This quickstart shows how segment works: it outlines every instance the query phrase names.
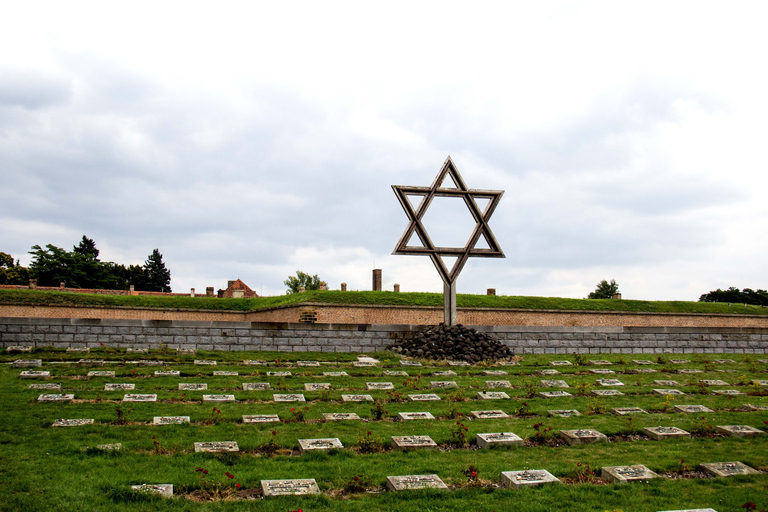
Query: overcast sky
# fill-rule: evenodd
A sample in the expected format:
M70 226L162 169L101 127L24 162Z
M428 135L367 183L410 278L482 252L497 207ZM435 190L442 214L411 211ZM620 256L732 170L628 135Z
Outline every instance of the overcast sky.
M429 186L449 154L470 188L506 190L489 224L507 259L471 258L458 281L458 293L484 293L489 286L504 295L585 297L601 279L616 279L625 298L696 301L701 293L730 286L768 289L768 200L767 2L602 2L165 2L7 2L0 23L0 249L29 265L31 245L51 244L71 250L84 234L95 240L103 261L140 264L158 247L171 274L174 292L226 287L227 280L239 278L263 295L283 294L283 280L298 269L321 277L331 288L370 289L372 268L382 268L385 290L399 282L402 291L442 291L442 283L427 257L390 255L408 222L390 185ZM462 246L474 227L464 206L443 198L425 221L436 241Z

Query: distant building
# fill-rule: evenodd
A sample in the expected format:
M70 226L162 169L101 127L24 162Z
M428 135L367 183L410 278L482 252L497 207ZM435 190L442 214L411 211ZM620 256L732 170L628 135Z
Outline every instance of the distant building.
M230 298L254 298L259 296L252 289L239 279L229 281L226 290L218 290L217 297Z

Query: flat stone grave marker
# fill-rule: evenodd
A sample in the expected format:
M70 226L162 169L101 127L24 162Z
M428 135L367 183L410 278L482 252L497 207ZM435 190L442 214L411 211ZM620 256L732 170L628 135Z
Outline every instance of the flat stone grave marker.
M195 452L220 453L224 453L239 452L239 448L237 442L231 441L225 441L221 442L194 442L194 448Z
M215 394L211 395L203 395L202 402L235 402L236 400L234 395L228 394Z
M194 365L209 365L213 366L217 365L217 361L213 360L194 360Z
M453 381L431 381L430 384L433 389L457 388L458 388L457 382Z
M268 371L266 376L275 377L289 377L292 375L290 371Z
M353 402L370 401L374 401L371 395L365 394L342 394L341 396L343 402Z
M164 365L164 361L160 360L140 360L138 365L145 366L162 366Z
M677 370L677 373L684 374L688 374L703 373L703 370L697 369L681 369Z
M244 424L257 423L267 423L278 422L280 421L278 415L266 414L268 415L243 415L242 420Z
M508 372L507 372L503 370L485 370L481 373L486 376L503 376L508 375Z
M212 376L239 376L239 372L237 371L214 371Z
M375 367L376 365L377 364L371 362L365 361L356 361L352 363L353 367Z
M399 363L402 366L419 367L423 366L421 362L415 361L400 360Z
M154 376L158 377L171 376L177 377L180 376L180 371L168 370L159 370L154 372Z
M303 388L307 391L313 391L330 390L331 388L331 384L329 383L305 383Z
M672 380L655 380L652 382L656 385L661 386L677 386L681 385L676 381Z
M660 476L643 465L633 465L631 466L625 466L603 467L601 471L601 478L611 482L622 483L626 483L634 481L646 480L659 477Z
M730 385L730 384L721 380L715 380L703 379L705 380L700 380L701 383L707 386L726 386Z
M94 422L94 419L57 419L53 422L52 427L64 427L81 426L95 423Z
M323 376L332 377L347 377L348 373L344 371L332 371L330 372L323 372Z
M492 400L505 399L509 399L509 395L504 392L481 392L483 391L477 393L478 399L483 400Z
M388 476L386 482L387 489L394 492L408 490L425 489L429 488L438 489L448 489L447 485L435 474L417 475L393 476Z
M715 358L714 363L719 364L735 364L735 361L732 359L716 359Z
M246 391L269 390L271 389L270 383L263 382L261 383L242 383L242 389Z
M86 347L68 347L66 350L67 353L86 353L90 352L90 348Z
M110 444L106 444L96 445L95 449L99 450L106 451L120 451L122 447L122 443L112 443Z
M749 411L768 411L768 405L756 405L747 403L742 405L742 408Z
M654 369L648 368L636 368L631 370L632 375L633 374L643 374L656 373L659 371Z
M361 420L357 413L322 413L323 421L333 421L354 420Z
M589 372L593 374L615 374L615 371L607 369L590 369Z
M523 471L510 471L502 472L502 486L509 488L513 488L517 489L525 487L537 486L547 483L558 483L561 481L546 470L525 470Z
M357 360L360 362L366 362L374 364L381 362L379 360L369 356L358 356Z
M765 434L765 432L756 428L746 425L727 425L723 426L716 426L716 432L725 435L744 438L745 437L754 437L758 435Z
M662 512L718 512L714 509L710 508L702 508L698 509L685 509L679 510L659 511Z
M729 390L714 390L713 389L712 394L716 395L733 396L743 395L744 393L738 390L731 389Z
M612 414L623 416L623 415L640 414L649 414L641 408L637 407L621 407L619 408L612 408L611 411Z
M514 360L501 360L503 361L498 361L498 365L499 364L503 366L519 366L519 362Z
M115 372L113 371L90 371L87 375L88 378L99 377L105 377L114 378L115 376Z
M550 363L549 364L553 366L570 366L573 364L569 361L565 360L560 360L558 361L550 361Z
M691 434L688 432L677 427L672 426L668 427L660 426L655 427L646 427L642 429L644 433L653 439L658 441L669 438L690 438Z
M471 413L475 418L480 419L505 419L509 418L508 414L501 410L486 410L484 411L471 411Z
M54 390L60 390L61 388L61 384L59 383L44 383L40 384L30 384L27 389L34 389L41 390L39 389Z
M764 364L768 364L768 359L757 359L757 362Z
M506 380L486 380L485 383L486 387L493 389L502 388L512 388L510 381Z
M162 416L160 417L153 417L153 425L157 426L168 425L174 425L181 424L190 423L190 416Z
M596 382L597 385L604 386L625 386L623 385L625 384L617 379L598 379Z
M307 402L303 394L273 394L273 401L277 403L292 402Z
M768 386L768 380L752 380L752 384L760 386Z
M112 384L105 384L105 391L126 390L135 390L135 384L129 383L114 383Z
M655 363L649 360L632 360L633 363L640 365L650 365L655 364Z
M466 367L470 366L470 363L465 361L448 361L449 366L460 367Z
M605 360L590 360L590 363L593 365L611 365L613 364L609 361Z
M302 495L321 494L315 479L291 479L289 480L262 480L261 483L263 494L265 496Z
M131 489L138 491L158 494L164 498L169 498L173 496L173 484L140 484L138 485L131 485Z
M674 364L685 364L690 363L690 360L684 359L671 359L670 358L669 363Z
M17 353L15 352L24 353L31 353L32 349L32 346L8 346L5 350L6 353Z
M36 400L40 402L49 401L70 401L74 399L74 394L41 394Z
M713 474L720 477L726 477L740 475L760 474L760 472L741 462L733 461L734 462L705 463L699 464L703 469L709 473Z
M590 392L594 396L622 396L625 394L617 390L594 390Z
M366 385L368 390L394 390L394 385L390 382L367 382Z
M538 374L542 376L549 376L558 375L562 373L557 370L553 369L543 369L545 370L541 370L537 371Z
M83 366L103 366L104 364L104 360L100 359L81 359L78 361L78 365Z
M267 362L263 360L243 360L242 364L246 366L266 366Z
M383 373L384 376L397 376L408 377L409 375L408 373L404 371L400 371L384 370Z
M126 353L147 353L149 349L145 348L137 348L130 347L126 348ZM178 353L178 348L177 351Z
M438 401L442 399L439 396L435 394L409 394L408 397L410 401Z
M13 368L19 368L38 367L42 366L42 359L34 359L26 360L18 359L13 362Z
M549 416L555 416L562 417L566 418L574 416L579 416L581 415L578 410L548 410Z
M19 377L23 379L29 379L50 378L50 371L31 371L22 371Z
M178 383L178 390L185 390L192 391L207 390L208 388L207 383Z
M298 439L299 452L303 455L306 451L324 451L336 449L343 449L343 445L338 438L325 438L323 439Z
M157 394L125 394L122 400L124 402L156 402L157 398Z
M297 361L296 364L301 367L318 367L320 366L320 362L318 361Z
M522 446L524 443L523 439L513 433L479 433L477 436L477 446L480 448L489 448L493 446Z
M450 370L445 370L447 371L436 371L431 375L438 377L443 377L454 376L458 375L454 371Z
M181 348L177 348L176 351L177 354L196 354L197 350L195 349Z
M570 386L563 380L541 380L540 383L542 387L560 387L567 388Z
M686 393L676 389L653 389L653 393L657 395L663 395L661 396L672 395L686 395Z
M432 440L430 436L422 435L414 435L410 436L391 436L391 445L393 449L405 450L420 449L437 449L437 444Z
M678 405L674 407L675 412L690 413L711 413L715 411L706 407L702 405Z
M416 420L435 420L434 416L428 412L398 412L398 418L403 421Z
M578 429L576 430L560 430L560 438L566 441L569 445L586 444L592 444L598 442L606 442L608 437L594 429Z
M573 396L569 393L561 390L555 391L543 391L538 393L539 396L543 398L553 398L568 397Z

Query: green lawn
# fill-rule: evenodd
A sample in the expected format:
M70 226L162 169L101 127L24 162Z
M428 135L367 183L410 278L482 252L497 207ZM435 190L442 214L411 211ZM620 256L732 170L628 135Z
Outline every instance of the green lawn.
M578 362L575 356L527 356L516 366L455 367L425 362L423 367L401 367L392 353L377 353L378 367L352 367L353 355L205 352L193 356L158 350L145 354L127 354L116 349L93 349L87 358L115 361L99 368L75 364L84 355L37 349L33 354L0 354L0 363L28 358L41 358L53 377L45 381L18 378L22 369L0 364L1 414L0 419L0 510L226 510L360 510L653 511L711 507L718 511L739 510L748 501L768 510L768 474L722 478L708 478L696 469L699 463L737 461L768 471L768 435L744 439L711 435L710 426L739 424L767 430L768 411L744 411L744 404L768 405L768 396L750 381L768 379L768 365L752 357L707 354L676 356L691 363L640 365L631 362L632 356L599 355L615 364L594 367L584 355L584 365L557 367L561 375L539 376L554 358ZM550 436L562 429L593 428L609 436L609 442L575 447L560 443L479 450L474 441L481 432L512 432L526 439L548 428ZM602 466L643 464L665 478L630 484L578 483L577 472L588 464L598 473ZM322 492L320 496L264 498L259 493L261 479L315 478ZM546 469L565 483L514 491L500 487L502 470ZM387 475L436 474L452 488L447 491L383 492ZM441 447L434 451L397 452L388 447L393 435L429 435ZM345 448L337 452L298 456L297 440L337 436ZM397 402L385 391L366 391L366 382L392 382L403 397L413 393L437 393L440 402ZM674 426L696 433L691 439L653 441L639 434L645 426ZM74 403L40 403L35 400L44 391L27 388L41 382L61 383L63 393L74 393ZM233 455L194 454L194 441L237 441L241 452ZM135 383L135 393L157 394L157 403L122 403L123 391L104 391L105 383ZM131 483L173 483L176 497L164 500L130 491ZM487 388L485 380L510 380L509 400L480 401L475 396ZM538 397L541 379L565 379L572 397L546 399ZM389 415L372 421L371 403L342 403L341 394L370 393ZM671 400L652 393L655 380L676 380L684 395ZM154 377L157 367L129 363L135 359L157 359L181 373L181 377ZM151 426L153 416L190 415L191 425ZM501 409L511 416L507 420L466 419L471 411ZM278 414L280 424L242 424L243 414ZM322 412L355 412L363 421L321 422ZM272 393L304 393L307 404L274 404ZM94 418L93 426L51 428L56 418ZM403 411L429 411L437 420L396 421L391 418ZM716 411L708 414L676 413L671 406L698 403ZM203 394L234 394L238 402L214 405L202 402ZM624 417L606 412L612 407L641 407L651 413ZM458 421L466 426L468 446L451 447ZM357 445L370 431L377 453L359 453ZM578 396L596 389L618 389L625 395L612 397ZM549 409L577 409L583 416L566 418L548 416ZM306 382L331 382L331 392L303 391ZM269 382L273 391L242 391L244 382ZM208 391L178 391L179 382L207 383ZM431 380L454 380L460 389L429 389ZM116 378L85 378L88 370L115 370ZM625 386L613 388L595 385L598 378L618 378ZM730 398L711 394L714 389L736 389L746 394ZM462 472L472 465L478 470L479 485L472 485ZM202 490L225 495L227 499L196 501ZM368 492L344 492L356 476ZM99 444L122 443L119 453L93 449ZM243 366L243 359L267 359L269 366ZM296 360L324 361L320 368L297 366ZM700 386L702 379L724 380L729 386ZM267 377L266 371L291 370L291 377ZM217 366L193 365L193 359L217 359ZM269 456L266 447L272 439L282 454ZM589 369L611 368L616 374L595 375ZM435 377L433 371L455 370L457 376ZM483 376L488 369L508 371L506 376ZM347 371L348 377L322 376L327 371ZM382 375L385 370L408 372L408 377ZM221 370L238 371L237 377L212 375ZM633 374L632 369L651 367L656 373ZM703 370L694 374L675 373L681 368ZM733 358L735 363L714 363L717 358ZM302 421L290 421L298 412L306 414ZM117 409L123 411L125 424L119 424Z

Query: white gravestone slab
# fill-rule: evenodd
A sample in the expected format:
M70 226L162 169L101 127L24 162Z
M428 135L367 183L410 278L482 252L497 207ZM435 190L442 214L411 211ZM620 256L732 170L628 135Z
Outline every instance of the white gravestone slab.
M437 449L437 444L428 436L412 435L414 436L391 436L391 445L393 449L405 450L422 449L428 449L430 450Z
M706 407L702 405L679 405L674 407L675 412L692 413L711 413L715 411Z
M90 371L87 375L88 378L99 377L103 377L114 378L115 376L115 372L113 371Z
M59 383L45 383L41 384L30 384L27 389L34 389L41 390L39 389L54 390L61 390L61 384Z
M555 416L562 417L566 418L574 416L579 416L581 415L578 410L548 410L549 416Z
M162 366L164 365L164 361L158 360L140 360L139 363L142 366Z
M502 484L504 487L517 489L525 487L536 486L548 483L558 483L561 481L546 470L527 470L523 471L512 471L502 472Z
M364 361L356 361L352 363L353 367L375 367L376 365L375 363Z
M768 386L768 380L753 380L751 381L753 385L762 386Z
M663 395L661 396L672 395L685 395L685 393L680 391L676 389L653 389L653 393L657 395Z
M593 374L615 374L615 371L607 369L590 369L589 372Z
M732 359L715 359L714 362L716 364L735 364L735 361Z
M104 364L104 360L98 359L81 359L78 361L78 365L85 366L103 366Z
M342 394L341 397L343 402L349 402L374 401L372 396L367 394Z
M160 370L154 372L154 376L159 377L164 377L169 376L176 377L180 376L180 372L179 371L169 370Z
M296 364L301 367L318 367L320 366L320 362L318 361L297 361Z
M723 477L742 475L759 474L760 472L741 462L735 461L733 462L709 463L702 463L700 466L706 471L716 476Z
M402 366L416 367L420 367L423 366L421 362L416 361L412 361L400 360L399 363Z
M408 397L409 401L438 401L442 399L439 396L435 394L409 394Z
M623 416L625 415L640 414L649 414L641 408L637 407L621 407L619 408L612 408L611 411L612 414Z
M216 394L212 395L203 395L202 402L214 402L218 403L229 402L235 402L236 400L234 395L222 394Z
M673 387L681 385L676 381L672 380L655 380L653 381L654 385L669 387Z
M714 509L710 508L702 508L698 509L683 509L679 510L659 511L662 512L718 512Z
M647 368L636 368L631 370L632 375L633 374L641 374L658 373L658 370Z
M712 393L713 395L728 396L734 396L743 395L744 393L738 390L731 389L729 390L713 390Z
M510 381L506 380L486 380L485 383L486 387L490 389L508 388L512 388Z
M268 371L266 376L273 377L289 377L292 375L290 371Z
M138 348L128 347L126 350L127 353L147 353L149 349L145 348Z
M157 426L168 425L176 425L181 424L190 423L190 416L166 416L164 417L153 417L153 425Z
M605 396L622 396L625 394L617 390L607 389L609 390L594 390L590 392L594 396L604 397Z
M569 445L584 444L592 444L598 442L607 442L607 436L593 429L578 429L576 430L560 430L560 438L566 441Z
M262 480L261 483L263 494L265 496L302 495L321 494L315 479L293 479L291 480Z
M513 433L479 433L477 436L477 446L480 448L489 448L495 446L522 446L524 443L523 439Z
M451 370L447 370L445 371L434 371L432 375L436 377L444 377L455 376L458 374L457 373Z
M659 477L660 476L643 465L633 465L631 466L625 466L603 467L601 471L601 478L611 482L622 483L626 483L634 481L646 480Z
M431 413L427 412L402 412L398 413L399 420L425 420L423 419L432 420L436 419Z
M562 373L557 370L553 369L546 369L544 370L540 370L536 372L538 374L542 376L550 376L559 375Z
M207 383L178 383L178 390L195 391L208 390Z
M623 385L625 384L617 379L598 379L596 382L597 385L604 386L625 386Z
M85 425L94 424L94 419L57 419L53 422L52 427L64 427L81 426Z
M538 395L543 398L552 398L569 397L573 396L569 393L561 390L555 391L547 391L539 392Z
M609 361L605 360L590 360L590 363L593 365L611 365L613 364Z
M688 374L703 373L703 370L697 369L681 369L677 370L677 373L684 374Z
M74 394L41 394L36 400L40 402L51 401L70 401L74 399Z
M31 353L32 349L32 346L8 346L5 350L6 353Z
M432 389L458 388L457 382L453 381L431 381L430 384Z
M690 363L690 360L680 359L671 359L668 361L672 364L685 364Z
M135 384L129 383L115 383L113 384L105 384L105 391L126 390L131 390L131 391L135 389Z
M325 438L323 439L298 439L299 452L303 455L306 451L325 451L337 449L343 449L343 445L338 438Z
M448 361L448 365L455 367L467 367L471 364L465 361Z
M241 388L245 391L269 390L272 390L269 383L263 382L265 383L243 383Z
M765 434L765 432L756 428L746 425L728 425L726 426L716 426L716 432L725 435L737 437L753 437L758 435Z
M361 420L357 413L322 413L323 421L333 421L354 420Z
M642 429L644 433L653 439L659 441L668 438L690 438L692 435L688 432L676 427L667 427L660 426L656 427L647 427Z
M323 376L330 377L347 377L348 373L344 371L332 371L330 372L323 372Z
M90 348L86 347L70 347L66 349L67 354L68 353L88 353L90 352Z
M504 392L477 392L477 396L479 400L490 400L509 399L509 395Z
M23 360L19 359L14 361L13 364L13 368L19 368L38 367L42 366L42 359L27 360Z
M195 452L220 453L224 453L239 452L239 448L237 442L231 441L226 441L222 442L194 442L194 448Z
M386 488L394 492L407 490L426 489L448 489L447 485L435 474L417 475L393 476L387 476Z
M471 411L471 413L475 418L480 419L506 419L510 417L502 410L486 410L484 411Z
M111 444L106 444L96 445L95 449L99 450L106 451L120 451L122 447L122 443L113 443Z
M655 363L649 360L632 360L633 363L640 365L650 365L655 364Z
M38 379L42 378L43 379L50 378L50 371L22 371L19 376L22 379Z
M239 376L239 372L235 371L214 371L212 376Z
M304 387L306 391L313 391L330 390L331 388L331 384L329 383L306 383L305 382Z
M156 394L125 394L122 400L124 402L154 402L158 399Z
M367 382L366 385L368 390L394 390L394 385L390 382Z
M379 360L372 357L366 356L358 356L358 362L365 362L369 363L376 364L380 362Z
M176 351L177 354L192 355L196 354L198 350L194 349L177 348Z
M504 376L508 375L508 372L501 370L486 370L482 372L483 375L488 376Z
M246 366L266 366L267 362L262 360L243 360L242 364Z
M549 364L553 366L570 366L573 364L569 361L565 360L562 360L558 361L551 361Z
M743 404L742 408L749 411L768 411L768 405Z
M570 386L563 380L541 380L539 384L543 387L560 387L567 388Z
M214 360L194 360L194 365L199 365L214 366L218 363Z
M131 485L131 489L138 491L158 494L164 498L169 498L173 496L173 484L140 484L138 485Z
M403 371L398 371L386 370L382 372L384 376L393 376L404 377L408 377L409 375L407 372Z
M699 381L706 386L726 386L730 385L730 384L721 380L716 380L705 379Z
M280 421L278 415L243 415L242 420L244 424L255 423L271 423Z
M307 402L303 394L273 394L273 401L277 403L296 402Z

